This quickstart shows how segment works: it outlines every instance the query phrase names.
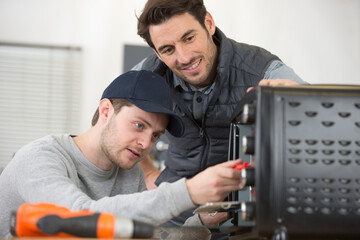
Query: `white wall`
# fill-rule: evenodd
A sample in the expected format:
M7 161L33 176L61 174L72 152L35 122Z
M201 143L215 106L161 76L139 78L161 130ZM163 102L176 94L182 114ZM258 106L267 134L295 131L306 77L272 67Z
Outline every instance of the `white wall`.
M284 62L290 66L305 80L311 83L336 83L359 84L360 66L360 1L354 0L271 0L204 0L208 10L213 16L216 24L230 37L238 41L261 46L279 56ZM86 130L90 125L91 118L103 90L109 82L122 72L123 61L122 57L124 43L146 45L136 33L136 19L135 14L140 14L146 0L133 0L129 1L115 0L0 0L0 42L8 42L68 46L78 46L82 48L84 53L82 105L82 131Z

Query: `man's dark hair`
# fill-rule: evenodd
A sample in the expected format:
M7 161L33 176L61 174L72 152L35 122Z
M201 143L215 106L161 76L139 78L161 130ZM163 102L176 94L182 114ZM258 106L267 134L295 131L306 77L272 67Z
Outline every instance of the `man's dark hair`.
M142 13L138 19L138 35L142 37L148 44L152 48L156 50L150 36L149 29L150 25L155 25L160 24L164 22L172 17L176 15L180 15L186 13L191 14L201 25L205 30L206 28L204 21L207 11L203 3L203 0L148 0L144 8Z
M127 99L121 98L111 98L113 99L109 99L113 106L114 110L114 114L116 114L120 111L123 106L132 106L133 104L129 101ZM95 126L98 120L99 116L99 108L97 108L97 109L93 116L91 124L93 125L91 126Z

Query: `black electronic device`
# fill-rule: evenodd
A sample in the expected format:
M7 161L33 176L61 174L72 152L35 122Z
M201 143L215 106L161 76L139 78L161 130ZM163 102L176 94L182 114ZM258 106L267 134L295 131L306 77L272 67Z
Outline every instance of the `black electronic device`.
M230 218L226 224L230 233L230 239L360 239L360 86L348 85L306 85L306 86L276 87L257 87L246 100L241 102L234 116L230 134L229 159L242 157L254 167L242 169L242 183L245 187L245 192L241 191L233 192L229 197L230 206L222 203L222 210L230 212Z

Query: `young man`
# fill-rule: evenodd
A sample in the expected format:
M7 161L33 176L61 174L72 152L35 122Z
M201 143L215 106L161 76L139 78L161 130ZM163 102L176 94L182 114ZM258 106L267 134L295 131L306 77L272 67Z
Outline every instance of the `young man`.
M26 202L34 203L43 202L48 202L68 207L73 210L87 209L97 212L109 212L152 224L165 222L183 211L193 207L197 204L203 204L209 201L220 201L231 191L239 189L239 172L233 169L234 165L241 163L241 160L231 161L211 168L190 179L183 178L171 184L167 183L162 184L155 190L147 192L142 170L138 163L148 154L156 141L166 130L175 137L179 137L183 134L184 128L182 120L171 111L172 105L169 88L162 77L149 71L130 71L118 77L105 89L89 130L78 136L73 136L68 134L47 136L30 143L19 150L1 174L0 179L1 196L0 201L0 238L11 237L9 223L11 211L15 211L22 204Z
M154 181L157 185L164 181L172 182L184 177L191 177L208 167L227 160L229 130L232 113L236 106L247 90L258 85L279 85L306 84L299 77L276 56L261 48L236 42L228 38L216 26L212 17L205 7L202 0L148 0L138 20L138 33L154 51L154 55L149 57L138 64L134 69L146 69L156 72L165 77L170 88L174 104L173 108L174 112L181 116L186 126L184 135L180 138L168 136L170 144L165 164L166 168L161 173L153 167L149 159L141 163L146 179L148 188L155 188ZM185 219L177 219L181 222Z

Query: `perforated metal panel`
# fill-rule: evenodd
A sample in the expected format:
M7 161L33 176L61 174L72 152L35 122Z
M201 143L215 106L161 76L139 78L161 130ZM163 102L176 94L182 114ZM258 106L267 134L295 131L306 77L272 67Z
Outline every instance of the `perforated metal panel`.
M284 130L285 144L285 157L286 201L286 208L287 215L312 215L318 213L326 219L331 215L335 216L354 215L360 216L360 124L360 100L355 97L347 97L309 96L305 98L301 96L284 96L285 126Z
M233 235L233 239L244 237L272 237L287 236L298 239L353 239L360 238L360 92L360 86L323 86L278 87L262 87L257 89L256 98L251 102L256 104L256 119L254 124L255 150L253 157L255 164L255 183L256 199L252 199L256 209L252 228ZM242 123L237 122L241 132Z

